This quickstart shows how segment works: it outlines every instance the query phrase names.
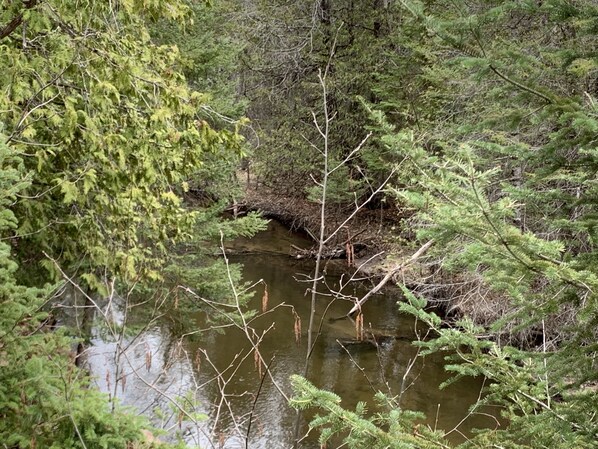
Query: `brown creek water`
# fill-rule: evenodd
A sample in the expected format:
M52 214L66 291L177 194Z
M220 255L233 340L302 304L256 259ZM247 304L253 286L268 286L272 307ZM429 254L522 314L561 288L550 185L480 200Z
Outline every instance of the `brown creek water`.
M238 255L230 257L231 262L243 263L243 279L250 282L262 281L256 288L253 308L260 308L265 284L268 289L268 308L272 311L251 323L258 335L267 330L259 348L278 387L266 376L260 390L261 379L246 335L239 329L230 327L218 332L202 332L191 338L174 337L166 321L149 327L135 338L125 337L121 344L127 349L118 357L117 345L100 326L94 327L88 362L98 388L151 418L155 426L166 430L165 441L177 435L193 447L210 448L292 448L295 413L288 405L283 395L291 396L289 376L303 371L310 302L306 282L313 267L313 261L297 261L288 256L291 244L301 247L311 247L311 242L272 221L268 229L250 240L241 239L231 244ZM369 410L375 410L373 396L378 390L400 399L401 407L426 413L425 424L449 431L448 440L455 443L467 438L473 428L495 427L499 424L494 415L499 411L486 409L483 413L469 414L469 408L480 396L484 380L475 378L462 379L441 390L438 386L449 377L444 370L444 355L417 358L417 349L412 343L419 332L412 317L399 315L396 304L401 298L396 290L388 289L374 297L364 307L364 324L366 337L369 328L382 337L377 344L356 341L355 323L348 319L332 321L328 318L344 315L351 307L351 302L327 296L319 297L316 316L320 332L311 360L309 379L318 387L333 391L341 397L343 405L350 408L360 401L370 404ZM363 296L371 286L370 281L355 282L341 292L346 295ZM337 288L341 279L330 265L325 279L331 288ZM186 397L187 410L194 412L194 416L182 414L171 402ZM318 448L317 435L313 432L302 441L302 448ZM195 320L198 332L208 326L202 314L189 318ZM295 329L297 314L302 322L302 338L297 343ZM115 322L123 321L123 313L111 306L110 315ZM251 431L246 442L249 417L252 423Z

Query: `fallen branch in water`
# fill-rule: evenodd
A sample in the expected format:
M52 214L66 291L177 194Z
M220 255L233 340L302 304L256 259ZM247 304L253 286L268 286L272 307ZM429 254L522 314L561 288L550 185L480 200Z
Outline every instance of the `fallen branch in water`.
M360 310L364 303L372 296L380 291L390 279L406 267L420 258L433 244L435 240L430 240L423 245L408 259L387 273L380 282L363 297L355 303L352 309L348 312L346 316L349 317L353 316L356 312Z
M342 246L328 249L324 249L320 256L324 259L343 259L348 257L347 248L343 242ZM296 252L291 253L290 256L298 260L307 259L316 259L318 255L318 249L304 249L291 244L291 248ZM352 247L353 254L360 252L367 248L367 245L363 243L354 243Z

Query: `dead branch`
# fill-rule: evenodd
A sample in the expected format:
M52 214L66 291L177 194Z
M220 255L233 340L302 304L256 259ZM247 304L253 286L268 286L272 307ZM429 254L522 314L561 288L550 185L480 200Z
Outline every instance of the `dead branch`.
M398 273L409 265L418 260L421 256L425 254L429 248L434 244L434 240L430 240L423 245L408 259L387 273L379 283L354 305L352 309L348 312L346 316L349 317L353 316L358 311L360 311L363 304L382 289L388 282L391 279Z

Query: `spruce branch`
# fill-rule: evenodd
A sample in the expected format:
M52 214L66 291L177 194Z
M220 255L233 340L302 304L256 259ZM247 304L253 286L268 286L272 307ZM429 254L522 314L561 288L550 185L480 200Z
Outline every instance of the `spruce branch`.
M537 90L518 81L507 75L501 70L487 56L479 37L475 31L471 30L474 38L480 47L479 50L463 42L459 42L453 37L439 30L432 24L432 20L422 12L415 9L408 0L400 0L400 2L412 15L423 23L428 31L440 39L465 55L474 58L485 59L488 63L488 68L500 78L521 90L531 94L540 98L548 104L555 104L555 98L547 95Z

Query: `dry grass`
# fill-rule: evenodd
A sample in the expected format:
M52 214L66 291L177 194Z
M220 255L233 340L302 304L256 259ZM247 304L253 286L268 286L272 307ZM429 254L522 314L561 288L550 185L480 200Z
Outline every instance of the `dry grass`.
M443 314L448 324L457 322L460 318L468 318L475 324L485 329L484 335L503 345L511 345L527 349L554 350L567 336L568 329L572 327L575 321L575 308L571 305L563 305L559 310L532 325L528 325L527 321L534 312L515 302L507 295L491 287L484 279L482 273L447 273L439 268L439 264L428 262L417 265L404 274L403 282L417 294L424 297ZM511 317L500 329L494 330L494 323L506 317Z

